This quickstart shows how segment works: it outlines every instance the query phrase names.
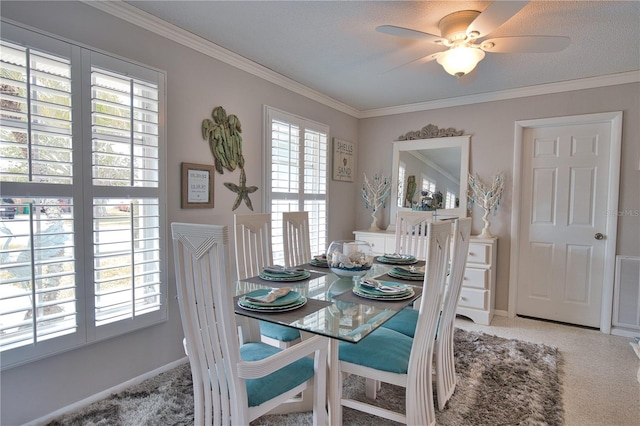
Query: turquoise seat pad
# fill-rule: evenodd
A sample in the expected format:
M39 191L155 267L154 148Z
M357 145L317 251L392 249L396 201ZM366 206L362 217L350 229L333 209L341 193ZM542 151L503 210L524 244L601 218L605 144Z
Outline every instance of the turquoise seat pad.
M248 405L252 407L257 406L301 384L305 382L314 376L314 358L305 357L290 364L262 378L256 379L246 379L246 384L248 399ZM279 352L282 350L273 346L259 342L243 344L240 348L240 353L242 361L254 361L261 360Z
M299 330L289 327L264 321L259 321L260 330L261 334L265 336L279 341L286 342L290 342L300 338L300 334Z
M408 365L413 339L399 332L381 327L373 332L357 343L339 342L339 358L340 360L384 371L401 374L406 374L408 370Z
M390 319L383 324L382 328L390 329L412 338L415 336L415 331L419 312L417 309L409 308L404 308Z

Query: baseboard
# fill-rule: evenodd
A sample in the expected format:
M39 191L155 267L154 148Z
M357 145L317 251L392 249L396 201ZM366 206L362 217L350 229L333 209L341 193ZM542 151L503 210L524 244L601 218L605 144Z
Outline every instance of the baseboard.
M632 338L636 337L640 337L640 331L636 330L632 330L613 326L611 330L611 335L626 337Z
M60 416L74 412L102 399L109 397L112 393L117 393L125 389L138 384L150 378L188 362L188 358L185 357L148 372L110 388L57 410L44 416L23 425L24 426L36 426L43 425L51 421Z
M508 311L502 310L494 310L494 316L508 317Z

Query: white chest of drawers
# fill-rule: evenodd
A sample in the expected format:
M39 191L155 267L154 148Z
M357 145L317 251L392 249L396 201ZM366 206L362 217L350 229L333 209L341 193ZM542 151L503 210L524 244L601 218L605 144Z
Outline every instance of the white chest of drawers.
M497 238L483 239L471 236L469 250L458 308L456 313L469 318L478 324L489 325L494 315L494 307L496 280ZM355 238L369 243L372 247L374 255L378 255L395 252L395 233L387 231L364 231L354 231Z

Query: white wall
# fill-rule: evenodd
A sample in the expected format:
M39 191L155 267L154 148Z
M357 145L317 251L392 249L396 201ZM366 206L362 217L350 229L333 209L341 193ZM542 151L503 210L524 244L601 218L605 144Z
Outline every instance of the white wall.
M640 83L622 85L494 102L372 118L360 120L358 138L361 144L367 144L371 149L361 150L359 161L362 170L368 175L376 171L391 174L392 141L411 130L417 130L430 123L442 128L454 127L472 136L470 144L470 172L477 173L486 180L501 170L505 171L506 189L497 215L490 214L491 232L499 237L496 309L507 311L508 305L511 211L512 200L511 179L513 172L514 138L515 121L522 120L623 110L621 174L619 209L631 213L619 218L617 246L617 255L640 256L640 217L637 213L640 209L640 173L638 169L640 160ZM357 227L361 229L369 227L363 204L357 203ZM473 209L473 234L478 234L482 229L481 211ZM383 226L389 222L389 210L385 209L384 219L379 221Z
M201 137L201 121L210 116L213 108L221 104L229 114L236 114L242 122L243 149L246 162L247 184L259 186L260 190L251 196L255 212L262 211L262 106L266 104L329 125L331 136L357 142L357 119L237 69L125 22L85 4L77 2L11 2L2 0L1 16L92 47L167 71L168 195L168 222L178 221L227 225L232 233L233 214L250 212L244 203L233 213L230 209L237 195L223 186L224 181L238 183L239 171L215 176L214 209L180 210L180 162L214 164L208 144ZM39 417L183 357L182 332L174 284L173 253L169 251L169 319L166 323L73 351L1 372L2 395L0 425L16 425ZM330 180L329 240L351 238L355 223L354 195L357 191L355 184Z

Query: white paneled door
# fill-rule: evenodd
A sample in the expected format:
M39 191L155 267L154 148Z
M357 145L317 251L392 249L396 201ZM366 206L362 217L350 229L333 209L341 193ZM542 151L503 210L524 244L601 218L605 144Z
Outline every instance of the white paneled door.
M530 127L524 129L522 150L521 195L518 265L517 314L600 328L607 238L607 213L612 125L609 121L583 124Z

